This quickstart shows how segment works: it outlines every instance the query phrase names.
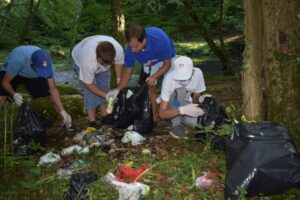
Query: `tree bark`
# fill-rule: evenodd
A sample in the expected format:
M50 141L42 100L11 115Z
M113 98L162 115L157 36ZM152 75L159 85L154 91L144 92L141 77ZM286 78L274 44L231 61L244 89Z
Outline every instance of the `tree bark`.
M206 29L202 24L196 12L193 9L190 0L185 0L183 1L185 8L186 11L192 19L195 26L195 27L203 38L207 43L210 48L216 55L219 58L223 65L224 66L223 71L230 72L228 73L232 73L232 66L229 57L225 51L225 49L223 49L217 46Z
M257 120L267 120L280 123L288 127L295 137L299 140L300 124L300 63L297 59L300 54L300 28L299 19L300 1L296 0L288 0L284 1L276 0L244 0L245 12L245 42L246 46L244 54L244 69L242 73L243 107L244 114L250 119Z
M36 6L34 6L34 4L35 0L31 0L29 1L28 10L28 14L25 20L25 21L22 31L21 29L19 44L24 44L26 40L27 35L29 31L32 21L33 16L36 11L38 8L40 4L40 0L37 1Z
M125 43L125 33L124 35L125 29L125 19L122 7L122 1L118 0L111 0L112 19L113 25L113 35L122 46L124 47Z

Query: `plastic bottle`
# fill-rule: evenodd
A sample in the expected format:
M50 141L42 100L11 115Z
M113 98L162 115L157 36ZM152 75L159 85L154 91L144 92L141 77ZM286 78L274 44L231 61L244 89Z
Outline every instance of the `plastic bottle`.
M115 100L111 97L108 98L108 102L107 109L106 110L107 114L111 114L113 111L114 101Z

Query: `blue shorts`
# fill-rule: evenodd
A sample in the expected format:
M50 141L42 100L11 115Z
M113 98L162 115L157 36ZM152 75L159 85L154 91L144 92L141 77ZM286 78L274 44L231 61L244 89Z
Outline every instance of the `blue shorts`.
M103 105L107 104L107 103L106 99L95 94L85 87L83 81L82 83L83 87L84 99L84 108L87 109L94 109L98 107L99 105ZM106 71L98 74L95 74L95 78L94 79L93 84L97 86L98 88L107 93L109 91L110 87L110 71ZM77 75L79 75L79 67L75 65L74 66L74 70Z

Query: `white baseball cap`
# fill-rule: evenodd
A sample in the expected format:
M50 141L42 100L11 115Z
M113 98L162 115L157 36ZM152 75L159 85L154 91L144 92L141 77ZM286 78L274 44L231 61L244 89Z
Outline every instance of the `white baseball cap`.
M193 69L193 64L192 59L186 56L180 56L176 58L174 62L174 68L172 72L172 76L174 80L187 80L191 77Z

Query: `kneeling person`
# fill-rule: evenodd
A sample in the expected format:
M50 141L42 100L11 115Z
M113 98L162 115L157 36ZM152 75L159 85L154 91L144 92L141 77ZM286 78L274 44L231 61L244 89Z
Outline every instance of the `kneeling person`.
M202 100L205 95L201 96L201 95L206 89L206 88L202 72L199 68L194 68L192 60L188 57L184 56L180 56L175 59L174 64L174 69L170 73L166 75L163 81L162 86L160 98L161 102L160 103L159 114L162 119L171 119L172 125L172 129L170 133L173 137L177 138L181 138L186 136L187 132L185 125L191 127L195 127L197 124L197 117L204 114L203 110L198 106L199 100L200 98Z

